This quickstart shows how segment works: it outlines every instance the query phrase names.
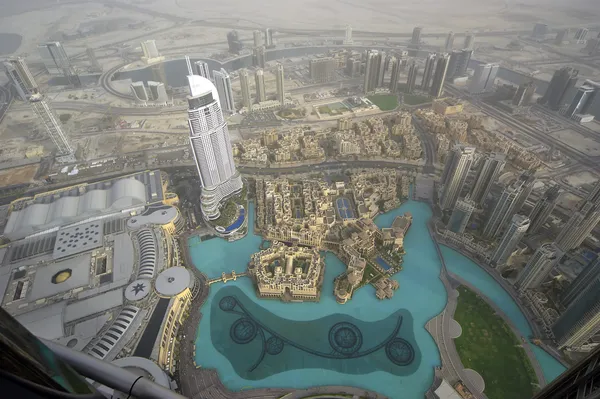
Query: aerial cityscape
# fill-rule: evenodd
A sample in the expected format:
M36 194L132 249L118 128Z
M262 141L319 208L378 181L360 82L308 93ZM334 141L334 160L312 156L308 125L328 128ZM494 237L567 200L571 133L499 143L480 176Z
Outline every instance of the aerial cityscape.
M415 5L390 2L292 3L226 2L203 4L190 0L0 0L0 260L0 343L11 351L2 374L72 393L95 392L107 398L370 398L507 399L596 397L600 352L600 8L594 1L523 0L498 2L426 0ZM73 368L86 388L65 377L56 382L51 365L34 372L23 364L42 365L47 351Z

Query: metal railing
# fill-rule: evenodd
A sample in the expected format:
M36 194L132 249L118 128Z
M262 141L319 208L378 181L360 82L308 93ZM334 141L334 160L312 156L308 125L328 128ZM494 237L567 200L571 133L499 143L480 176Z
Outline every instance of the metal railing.
M174 392L144 377L140 378L140 376L108 362L103 361L53 342L41 338L42 341L54 354L80 374L95 381L113 389L138 398L145 399L185 399L185 397Z

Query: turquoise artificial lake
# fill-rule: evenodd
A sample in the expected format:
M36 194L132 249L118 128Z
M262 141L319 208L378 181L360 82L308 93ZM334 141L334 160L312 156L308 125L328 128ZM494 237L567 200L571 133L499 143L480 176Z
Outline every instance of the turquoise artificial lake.
M434 367L441 364L439 352L433 338L425 329L425 324L443 310L447 299L445 288L439 279L441 264L426 225L432 213L427 204L409 200L397 209L376 217L375 222L380 227L389 227L396 216L409 212L413 214L413 222L405 240L404 270L394 276L401 286L391 300L378 300L371 285L359 290L347 304L339 305L333 295L333 279L345 270L345 265L331 253L325 254L326 268L320 303L285 303L278 301L257 299L251 280L244 277L225 283L213 284L203 308L196 344L196 363L202 367L216 369L224 385L233 390L267 387L303 388L322 385L348 385L376 391L391 398L422 398L433 381ZM249 234L244 238L232 243L216 238L201 242L198 237L192 237L188 242L193 264L210 278L220 277L222 272L244 273L251 254L258 251L262 238L253 234L254 204L249 204ZM449 270L476 286L501 308L525 336L532 335L529 325L512 298L479 266L452 249L442 247L442 252ZM548 382L565 370L562 365L541 349L533 347ZM316 337L312 342L302 342L302 334L295 335L289 324ZM310 356L324 356L322 366Z

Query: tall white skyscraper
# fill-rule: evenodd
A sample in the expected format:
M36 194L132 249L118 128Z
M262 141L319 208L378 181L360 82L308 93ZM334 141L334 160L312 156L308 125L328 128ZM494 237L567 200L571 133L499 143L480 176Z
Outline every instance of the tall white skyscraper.
M240 85L242 98L242 102L243 106L250 110L252 104L250 92L249 79L248 71L246 69L242 69L239 74L240 78Z
M37 116L41 119L48 134L57 148L57 160L60 162L75 162L74 151L67 139L66 135L63 131L59 119L44 99L40 93L30 96L30 103Z
M553 211L556 205L557 200L559 196L559 186L550 187L537 202L531 212L529 216L531 223L528 233L530 235L539 231Z
M455 35L454 34L452 31L450 31L447 36L445 44L445 51L451 51L453 48Z
M474 34L472 33L467 32L465 36L465 39L463 48L465 49L472 50L475 38Z
M265 101L266 101L266 94L264 80L264 72L262 69L258 69L255 73L256 95L256 102L259 103Z
M548 276L553 267L558 263L562 255L561 251L552 243L548 243L541 245L531 257L515 283L516 290L522 295L528 289L538 288Z
M280 103L282 106L284 103L285 97L284 74L284 69L283 65L279 63L278 65L277 63L276 74L276 81L277 99Z
M20 98L26 102L31 95L38 92L38 86L24 59L19 57L17 58L10 58L6 61L4 63L6 74L11 81Z
M497 153L493 153L491 154L487 154L480 160L479 167L475 178L475 182L471 190L471 199L477 204L481 206L486 199L494 183L496 182L506 163L506 158L505 154Z
M562 251L566 252L579 247L586 238L600 221L600 208L591 201L586 201L582 207L571 216L556 238L556 244Z
M491 265L494 267L504 264L509 258L526 232L530 224L530 220L526 217L519 214L513 216L510 224L503 235L498 245L491 258Z
M194 63L194 74L198 75L210 80L211 78L208 64L206 62L202 61L197 61L195 62Z
M190 143L202 186L201 207L204 218L208 220L217 219L220 215L220 209L225 200L231 196L241 191L243 184L241 177L234 164L228 127L222 112L217 89L208 79L194 74L190 71L188 78L190 93L188 100L188 120L190 131Z
M442 210L449 210L453 209L466 181L470 169L473 162L473 158L476 148L458 144L449 152L441 180L442 192L440 198L440 206Z
M265 31L264 39L265 47L267 48L271 48L275 46L275 42L273 38L273 30L270 28L266 28Z
M349 25L347 25L345 29L345 37L343 43L345 45L349 45L353 44L352 33L352 27Z
M235 112L235 104L234 102L230 76L224 68L219 71L213 71L214 83L217 89L222 109L228 112Z
M254 47L258 47L262 45L262 32L259 30L255 30L253 33L253 43Z
M483 234L487 238L492 239L496 238L508 224L514 214L516 213L515 206L516 201L522 191L520 185L512 184L504 189L497 201L484 227Z

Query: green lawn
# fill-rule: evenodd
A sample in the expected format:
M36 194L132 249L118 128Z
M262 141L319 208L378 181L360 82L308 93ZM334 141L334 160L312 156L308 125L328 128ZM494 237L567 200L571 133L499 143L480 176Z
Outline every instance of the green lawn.
M404 104L411 105L418 105L426 103L431 102L431 99L429 97L421 95L409 94L403 94L403 100Z
M503 399L507 398L518 399L528 399L533 396L535 388L532 384L537 384L538 382L529 360L521 344L520 338L515 336L510 328L500 316L496 315L494 310L471 290L462 286L458 288L459 293L457 310L454 318L462 326L462 335L455 340L456 348L464 366L481 374L485 382L485 393L489 399Z
M219 218L216 219L211 223L216 226L227 227L233 222L237 212L237 205L234 201L230 199L221 209Z
M386 111L393 110L398 106L398 100L396 95L388 95L383 94L379 95L368 96L368 99L373 103L379 107L382 111Z

